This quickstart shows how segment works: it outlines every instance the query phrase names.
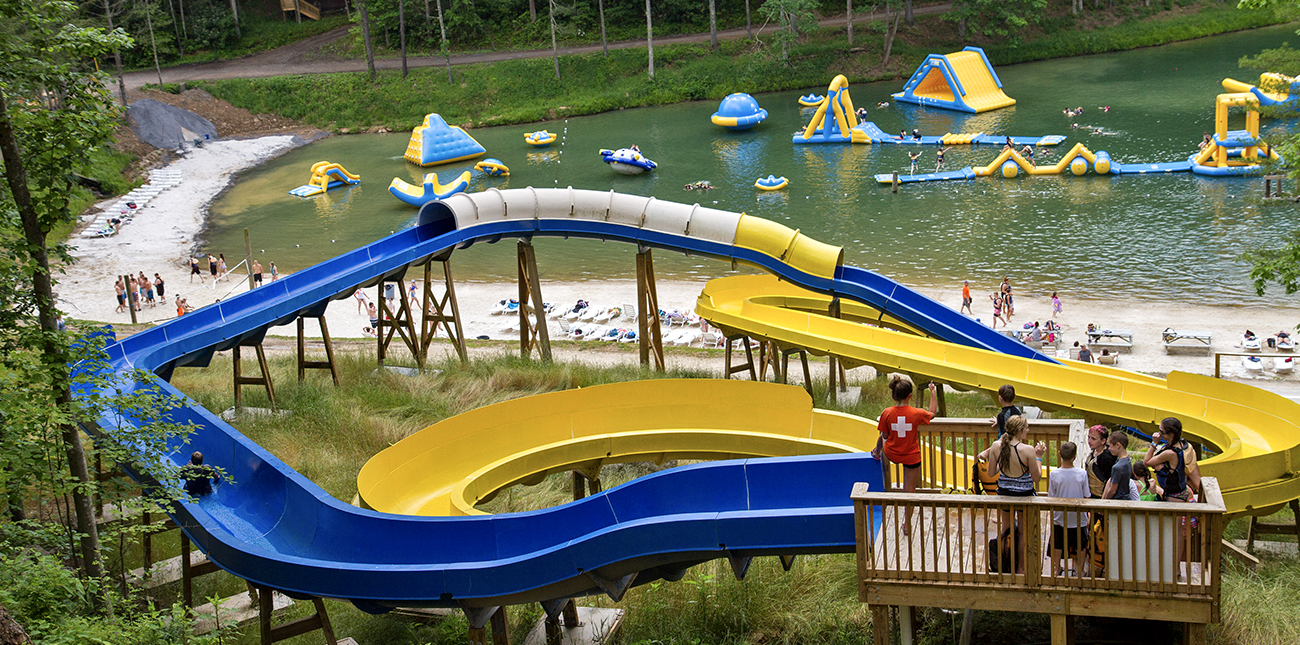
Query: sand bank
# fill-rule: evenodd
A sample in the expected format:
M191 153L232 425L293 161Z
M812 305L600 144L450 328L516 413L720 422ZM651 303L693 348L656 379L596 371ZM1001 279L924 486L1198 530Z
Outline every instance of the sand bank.
M214 285L210 278L190 280L186 261L203 226L209 204L230 182L233 174L293 147L293 136L273 136L249 140L212 142L170 165L183 173L183 183L159 195L114 238L73 240L77 261L59 280L60 305L74 318L110 322L130 322L129 314L115 312L114 276L121 273L160 273L167 283L167 304L146 308L138 314L142 321L159 322L175 317L173 296L183 293L196 308L247 289L245 269ZM1063 313L1056 319L1064 331L1065 347L1084 339L1087 324L1134 331L1135 347L1119 359L1119 367L1157 374L1177 370L1207 374L1213 372L1213 359L1202 354L1166 354L1160 336L1166 327L1212 331L1215 351L1234 351L1243 331L1248 328L1265 337L1283 329L1293 330L1300 319L1300 308L1223 306L1115 300L1074 300L1065 292ZM504 329L511 319L487 313L496 301L518 296L514 283L461 282L456 288L467 337L518 338ZM570 306L580 297L605 308L636 302L636 288L633 280L542 282L544 300ZM369 319L350 297L331 304L326 315L333 337L360 338ZM702 281L661 281L657 286L662 309L690 310L704 285ZM1012 328L1051 317L1051 305L1046 297L1018 297ZM959 284L948 290L920 289L925 293L954 308L960 305ZM974 314L987 322L991 319L991 304L977 291ZM1224 359L1232 375L1247 375L1236 358ZM231 268L242 259L242 253L226 253ZM293 335L293 326L271 330L272 335ZM558 323L551 321L551 337L561 336ZM372 287L367 298L378 297ZM1300 375L1285 378L1300 381ZM1269 371L1262 377L1275 378Z

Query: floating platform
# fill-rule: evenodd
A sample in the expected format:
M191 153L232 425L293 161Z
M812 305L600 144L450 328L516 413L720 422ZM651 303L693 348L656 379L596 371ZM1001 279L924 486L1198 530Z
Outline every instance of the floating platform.
M969 134L959 134L947 133L941 136L924 135L919 139L910 136L903 137L885 132L873 122L864 121L852 128L866 135L866 143L882 145L886 144L903 145L1005 145L1008 136L1002 135L992 135L981 132ZM1010 137L1013 143L1018 146L1028 145L1033 146L1057 146L1068 138L1064 135L1046 135L1034 137Z

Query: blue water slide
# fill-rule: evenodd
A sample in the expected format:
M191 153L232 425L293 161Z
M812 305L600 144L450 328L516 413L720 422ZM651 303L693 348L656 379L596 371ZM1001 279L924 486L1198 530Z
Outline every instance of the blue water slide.
M197 501L175 504L171 514L184 531L219 566L240 577L296 595L344 598L371 612L398 606L494 606L593 594L634 573L638 583L679 575L684 568L716 557L853 551L854 535L848 492L855 481L880 488L880 469L867 454L731 461L672 469L561 507L528 513L452 518L390 515L353 507L336 499L226 423L164 382L163 389L188 401L171 416L195 427L185 451L202 450L209 463L223 465L234 482ZM176 366L205 365L214 352L259 342L269 328L292 323L299 315L320 313L331 299L346 298L358 287L402 278L408 268L479 241L548 236L607 239L752 263L807 288L864 302L922 332L949 341L1034 359L1051 359L875 272L842 266L833 279L806 274L762 252L605 221L570 218L498 220L459 229L436 202L422 209L420 224L281 279L136 334L107 347L110 370L146 369L168 378ZM104 429L116 421L106 418L97 423Z

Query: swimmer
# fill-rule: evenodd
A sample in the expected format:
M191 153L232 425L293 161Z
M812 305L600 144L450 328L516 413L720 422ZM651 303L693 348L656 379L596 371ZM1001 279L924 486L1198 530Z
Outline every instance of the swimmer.
M1102 107L1097 108L1107 113L1111 110L1110 106L1106 106Z
M633 144L628 148L631 150L639 153L640 151L639 146L635 144Z
M882 101L877 104L878 109L879 108L886 108L889 106L889 102L885 101Z
M914 175L918 164L918 160L922 153L920 151L908 154L911 162L911 167L910 174Z

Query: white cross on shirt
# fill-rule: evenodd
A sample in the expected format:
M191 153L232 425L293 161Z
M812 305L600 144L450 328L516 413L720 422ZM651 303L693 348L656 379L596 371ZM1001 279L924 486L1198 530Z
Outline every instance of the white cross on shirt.
M899 415L896 423L891 424L891 429L901 438L905 438L906 434L913 429L912 425L906 422L905 416Z

